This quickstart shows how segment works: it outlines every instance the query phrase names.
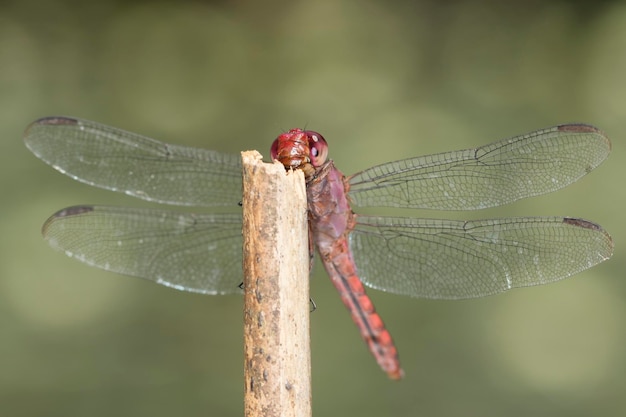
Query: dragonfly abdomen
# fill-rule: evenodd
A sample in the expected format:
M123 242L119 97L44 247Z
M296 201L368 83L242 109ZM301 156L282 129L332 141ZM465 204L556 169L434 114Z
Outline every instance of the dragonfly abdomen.
M399 360L398 352L391 336L380 316L376 311L374 306L358 276L346 239L342 237L335 242L333 250L334 258L330 252L320 253L324 264L333 284L338 291L343 302L350 312L353 320L359 329L362 337L381 368L393 379L401 379L403 375Z

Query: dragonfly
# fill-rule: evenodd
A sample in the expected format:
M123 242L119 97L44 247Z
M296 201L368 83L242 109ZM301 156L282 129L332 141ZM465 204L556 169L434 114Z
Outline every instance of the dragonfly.
M602 163L610 153L612 143L600 129L586 124L564 124L501 140L476 148L408 158L375 166L345 177L328 157L328 144L322 135L312 130L293 129L278 136L271 146L271 157L290 169L302 169L306 180L311 251L316 247L326 270L379 366L394 380L404 376L395 344L363 286L409 297L440 299L461 299L487 296L515 288L551 283L588 269L612 257L613 239L600 225L577 217L515 217L464 221L427 218L368 216L354 213L352 206L366 206L459 211L483 209L558 190L580 179ZM170 144L90 121L67 117L47 117L32 122L24 133L25 144L35 155L59 171L81 182L153 202L179 206L210 207L206 212L90 205L72 206L56 212L43 224L42 233L51 246L80 261L116 273L145 278L174 289L207 294L241 293L242 274L242 163L239 155Z

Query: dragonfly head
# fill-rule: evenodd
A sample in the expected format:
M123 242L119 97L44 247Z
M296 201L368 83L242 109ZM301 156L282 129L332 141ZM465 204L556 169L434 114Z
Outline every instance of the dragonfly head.
M281 134L273 143L271 149L271 158L280 162L284 165L286 169L302 169L307 178L312 175L316 168L324 164L328 155L328 148L327 143L322 135L314 131L298 129L291 129L289 132Z

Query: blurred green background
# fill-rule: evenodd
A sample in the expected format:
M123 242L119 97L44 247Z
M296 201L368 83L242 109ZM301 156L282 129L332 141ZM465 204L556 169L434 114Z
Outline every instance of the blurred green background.
M379 370L319 264L314 273L311 291L319 309L312 316L313 407L315 416L609 416L626 414L626 286L624 282L624 200L626 113L626 4L622 2L470 2L343 0L167 2L101 0L97 2L21 0L0 4L0 291L0 416L242 416L242 300L238 297L211 297L182 293L148 282L91 269L51 250L39 235L42 222L57 209L79 203L139 205L134 199L82 185L56 172L29 153L21 141L22 131L33 119L48 115L68 115L95 120L170 142L232 152L256 148L267 156L272 139L287 128L304 126L322 132L330 143L333 160L348 174L372 165L404 157L477 146L504 137L560 123L579 121L601 126L613 141L614 152L602 167L566 190L500 208L468 213L413 213L409 215L469 218L521 215L564 215L582 217L601 223L613 236L617 247L612 260L563 282L476 300L449 302L412 299L369 291L399 346L407 379L393 383Z

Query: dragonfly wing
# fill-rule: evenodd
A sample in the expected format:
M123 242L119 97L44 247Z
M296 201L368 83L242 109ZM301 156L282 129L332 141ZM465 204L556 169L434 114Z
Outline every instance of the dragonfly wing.
M519 199L551 192L573 183L599 165L609 154L611 147L609 139L599 130L593 126L578 124L569 124L545 129L503 140L474 149L450 152L395 161L367 169L350 177L350 199L357 206L381 206L449 210L469 210L486 208L509 203Z
M166 144L146 137L89 121L62 117L49 117L35 121L27 128L24 138L27 147L36 155L59 171L81 182L126 194L146 200L170 204L193 206L237 205L241 198L241 163L238 155L221 153L203 149Z
M357 225L350 235L350 244L360 278L369 287L407 296L443 299L455 299L479 297L502 292L512 288L543 284L559 280L591 267L607 259L612 255L613 243L610 236L599 225L580 219L553 217L527 217L469 221L359 216Z
M238 293L243 274L241 261L242 257L241 215L232 213L212 214L194 214L152 209L97 206L75 206L59 211L48 219L43 227L43 235L54 248L64 251L67 255L93 266L118 273L145 278L176 289L209 294Z

